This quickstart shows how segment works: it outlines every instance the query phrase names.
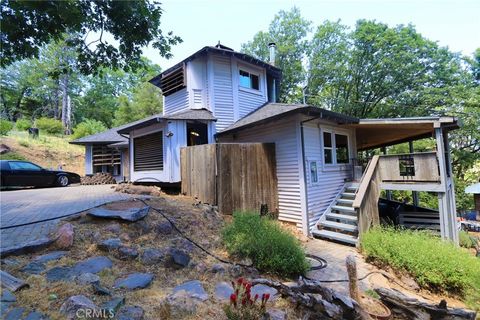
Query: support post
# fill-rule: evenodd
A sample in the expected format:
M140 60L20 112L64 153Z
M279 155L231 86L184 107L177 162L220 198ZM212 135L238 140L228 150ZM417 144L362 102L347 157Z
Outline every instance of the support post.
M386 190L386 196L387 200L391 201L392 199L392 194L391 190ZM387 155L387 151L386 147L382 147L381 150L384 155Z
M418 192L416 191L412 191L412 195L413 205L416 207L420 206L419 205L419 201ZM410 154L413 154L414 152L413 140L408 142L409 146L409 150Z

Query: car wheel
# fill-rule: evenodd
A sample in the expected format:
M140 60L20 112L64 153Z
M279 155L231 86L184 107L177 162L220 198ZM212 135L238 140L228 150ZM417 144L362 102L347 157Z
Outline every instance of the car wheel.
M69 185L69 180L67 176L63 175L61 176L59 176L57 180L57 185L61 187L65 187Z

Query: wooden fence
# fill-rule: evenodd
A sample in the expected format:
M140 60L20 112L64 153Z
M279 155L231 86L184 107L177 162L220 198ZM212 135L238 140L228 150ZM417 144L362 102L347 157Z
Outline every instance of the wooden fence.
M277 181L276 173L275 144L243 143L234 144L222 143L185 147L181 149L181 167L182 193L197 198L202 202L217 205L221 213L230 214L236 211L252 211L259 212L262 205L267 205L270 212L276 212L278 208Z

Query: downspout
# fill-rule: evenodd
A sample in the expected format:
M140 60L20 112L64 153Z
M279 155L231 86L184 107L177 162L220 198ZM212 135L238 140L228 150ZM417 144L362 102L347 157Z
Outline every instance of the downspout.
M322 113L320 113L320 115L300 122L301 138L301 150L303 166L304 185L305 195L305 206L306 210L305 215L305 222L306 226L302 229L306 230L306 235L309 236L310 234L309 218L308 203L308 195L307 172L307 168L305 156L304 131L304 124L311 121L318 119L322 117Z

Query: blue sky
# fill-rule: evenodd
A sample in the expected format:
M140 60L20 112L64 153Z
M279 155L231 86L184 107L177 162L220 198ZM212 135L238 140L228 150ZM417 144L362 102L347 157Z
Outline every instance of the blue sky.
M275 14L280 10L288 10L294 6L298 7L305 18L313 22L314 27L326 20L341 20L345 25L353 26L358 19L373 19L392 25L412 23L421 34L443 46L448 46L451 50L469 55L480 46L480 0L415 0L363 0L299 0L295 1L281 0L246 0L242 1L214 0L163 0L162 31L172 31L184 39L183 43L174 47L172 51L174 57L169 60L163 59L152 49L147 49L143 52L147 57L165 69L171 66L206 45L215 45L219 40L224 44L238 50L241 44L250 40L256 32L267 29Z

